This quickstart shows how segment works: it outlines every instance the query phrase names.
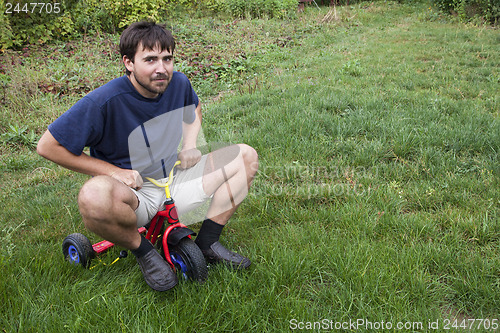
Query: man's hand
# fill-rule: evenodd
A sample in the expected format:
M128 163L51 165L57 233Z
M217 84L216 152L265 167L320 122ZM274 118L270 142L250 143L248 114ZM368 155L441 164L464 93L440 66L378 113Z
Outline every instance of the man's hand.
M181 162L180 166L178 166L182 169L187 169L192 167L200 161L202 156L201 151L195 148L191 149L185 150L183 150L178 154L178 158Z
M135 190L137 190L141 189L143 184L143 180L138 171L134 170L125 169L121 169L118 171L113 172L109 175L113 178L121 182L127 186Z

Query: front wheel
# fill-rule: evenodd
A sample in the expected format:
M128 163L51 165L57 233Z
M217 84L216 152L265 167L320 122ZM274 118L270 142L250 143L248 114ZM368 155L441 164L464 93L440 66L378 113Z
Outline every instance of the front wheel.
M91 260L95 255L92 245L87 237L80 233L73 233L68 236L63 240L62 247L64 258L70 262L74 264L81 264L83 267L88 268Z
M185 278L195 281L203 282L207 277L208 271L206 261L199 247L189 238L183 238L178 244L169 248L170 258L178 270L180 270Z

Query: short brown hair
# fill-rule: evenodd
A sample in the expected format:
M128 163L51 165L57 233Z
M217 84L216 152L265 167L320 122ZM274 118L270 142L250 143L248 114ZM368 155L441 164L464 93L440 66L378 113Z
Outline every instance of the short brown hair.
M152 49L158 46L160 47L161 51L167 50L173 54L175 47L175 40L170 31L166 29L164 25L156 24L155 22L145 21L133 23L122 32L119 45L121 56L125 56L133 62L138 46L141 42L144 49ZM131 73L127 70L127 76Z

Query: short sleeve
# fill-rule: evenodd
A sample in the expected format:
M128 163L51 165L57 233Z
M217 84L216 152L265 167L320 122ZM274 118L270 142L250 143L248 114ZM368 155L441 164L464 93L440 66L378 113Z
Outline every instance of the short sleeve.
M81 155L85 147L97 144L102 136L103 123L104 123L103 115L98 106L88 97L84 97L76 103L67 111L63 114L51 124L49 125L48 129L55 139L63 146L75 155Z

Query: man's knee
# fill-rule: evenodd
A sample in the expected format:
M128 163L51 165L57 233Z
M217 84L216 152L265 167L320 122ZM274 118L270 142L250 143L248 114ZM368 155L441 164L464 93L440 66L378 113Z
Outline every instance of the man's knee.
M78 196L78 204L81 215L84 217L84 221L93 220L106 220L110 213L113 200L112 199L113 185L111 182L109 177L97 176L87 181L82 187Z
M258 168L258 154L256 150L252 147L246 144L240 144L237 146L239 146L244 163L246 168L255 174L257 172Z

